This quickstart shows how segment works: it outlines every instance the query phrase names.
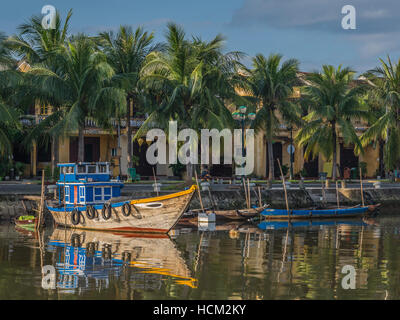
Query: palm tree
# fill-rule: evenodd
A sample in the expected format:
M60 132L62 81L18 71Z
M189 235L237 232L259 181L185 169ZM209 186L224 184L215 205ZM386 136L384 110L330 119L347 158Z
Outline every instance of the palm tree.
M44 29L42 26L42 16L33 16L25 23L21 24L18 28L19 34L11 37L6 41L7 47L14 51L20 58L30 65L39 63L53 71L58 67L51 58L51 54L54 50L58 50L65 45L67 40L72 10L70 10L67 15L64 22L63 22L59 12L56 12L55 25L55 29ZM41 139L45 144L48 131L59 121L61 116L60 107L55 101L52 101L52 114L35 126L28 134L24 140L26 147L30 147L33 141L38 141ZM53 171L59 160L59 139L58 135L52 135L51 162ZM38 100L33 102L27 102L27 104L34 104L41 101ZM33 94L32 99L37 98ZM40 103L47 103L45 100Z
M4 33L0 32L0 156L6 157L12 154L13 147L11 139L12 133L11 135L12 130L20 130L21 126L18 121L19 111L16 107L15 98L15 88L23 81L18 72L9 67L16 65L15 62L8 47L5 45L6 37Z
M131 115L131 103L138 105L143 93L139 85L140 75L140 71L148 54L153 51L158 49L159 45L152 46L154 36L153 33L148 34L140 27L133 31L131 27L125 26L121 26L117 34L110 32L99 33L99 44L107 56L108 62L113 68L116 74L116 78L119 78L122 82L126 97L126 107L120 111L125 111L126 126L127 130L127 157L128 168L133 167L132 158L132 138Z
M6 42L7 37L6 36L3 32L0 31L0 70L5 69L13 65L15 62L11 55L10 49L7 47Z
M11 142L12 133L16 130L20 130L21 126L18 120L20 112L16 106L14 96L14 92L15 88L23 81L17 72L13 70L2 70L0 73L0 156L7 156L12 154L13 149L12 140Z
M241 99L235 91L235 75L240 65L238 61L243 55L239 52L223 53L224 38L218 34L210 43L198 38L188 40L183 29L173 23L169 23L164 52L156 51L149 54L142 69L143 77L147 89L155 93L156 101L148 118L134 137L140 137L150 125L156 123L159 127L167 128L170 119L179 120L179 128L191 128L197 130L201 128L221 128L233 126L233 119L225 104L227 101L234 102ZM188 181L192 179L192 165L187 163L187 173Z
M385 174L385 166L384 162L385 152L385 140L383 136L386 132L386 130L377 134L370 130L370 127L374 125L380 117L381 118L385 113L386 111L384 100L381 95L381 91L377 89L375 84L367 79L367 83L371 88L373 90L368 90L368 92L362 97L361 102L369 112L368 113L368 129L360 137L361 144L364 148L371 144L371 143L377 145L379 150L379 162L378 166L377 175L383 177ZM378 84L380 81L373 81ZM375 76L369 75L370 78ZM356 147L357 154L359 151Z
M366 118L368 114L365 108L360 101L360 96L365 90L365 86L361 85L354 85L354 71L348 68L343 68L340 66L336 69L332 66L328 65L324 65L321 73L317 72L311 74L307 76L308 85L304 89L304 94L303 98L309 106L309 114L304 117L305 122L303 127L298 132L296 139L300 146L306 146L305 159L312 153L314 155L320 152L328 159L332 159L333 163L332 170L332 179L336 181L337 165L337 145L339 140L339 136L342 136L345 143L353 143L362 152L363 148L354 128L352 121L358 119Z
M393 63L388 55L387 61L380 59L381 66L367 72L366 76L370 83L371 90L369 99L372 104L378 104L380 107L377 113L375 111L376 120L361 137L364 146L374 141L386 142L384 149L385 166L387 170L392 170L399 167L400 153L400 99L400 58L397 63Z
M267 141L269 164L269 173L268 178L270 181L274 179L274 160L272 144L274 137L279 132L282 123L291 123L298 118L297 107L289 100L293 92L293 87L298 81L297 75L299 63L296 59L290 59L282 62L282 56L278 54L271 54L267 59L263 54L258 54L252 60L252 70L247 70L248 76L245 91L255 98L257 103L260 107L255 119L254 126L256 130L264 130Z
M93 40L83 35L74 37L67 47L62 47L52 53L51 58L58 67L53 71L44 65L35 65L27 72L31 82L36 84L33 92L41 99L56 102L60 107L60 120L50 131L52 135L66 134L78 130L78 161L84 161L84 131L87 118L93 118L100 126L107 126L114 110L125 104L124 91L112 85L112 80L115 74L111 66L107 63L105 54L98 51Z

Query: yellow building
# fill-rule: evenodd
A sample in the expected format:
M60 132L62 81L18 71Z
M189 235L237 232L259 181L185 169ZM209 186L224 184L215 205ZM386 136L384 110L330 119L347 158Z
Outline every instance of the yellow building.
M98 127L94 121L87 119L84 134L85 145L84 150L84 161L94 162L99 161L110 161L114 166L113 173L116 177L120 173L127 176L127 138L124 119L121 124L120 149L118 145L117 123L114 123L112 131L106 131ZM368 146L363 155L358 156L354 155L353 146L346 146L339 138L338 151L338 162L341 176L345 168L357 167L360 162L367 162L367 176L371 177L376 175L379 161L379 152L378 147ZM315 159L304 160L304 149L294 145L293 166L293 172L295 176L300 173L304 177L317 178L320 172L327 172L330 177L332 163L328 161L321 155L316 155ZM274 139L273 143L275 175L279 177L279 170L277 166L277 158L284 165L290 168L290 159L289 148L296 134L296 129L292 130L283 126L279 133ZM42 170L51 165L52 146L39 146L34 143L27 162L26 173L35 176ZM263 132L257 132L255 139L254 175L263 178L268 177L267 141ZM59 162L77 162L78 147L77 138L79 132L72 132L69 136L59 138ZM143 139L138 142L132 142L133 155L139 157L139 163L135 165L137 172L143 176L152 176L152 166L146 162L146 152L148 145ZM52 112L51 107L37 105L30 113L23 118L24 123L28 125L36 125ZM168 165L156 165L155 170L156 174L162 176L172 176L172 171ZM133 129L133 135L143 122L144 118L134 118L133 107L131 105L131 125ZM214 174L218 176L226 174L231 176L232 170L225 170L227 166L214 166ZM357 131L360 135L366 128L363 123L355 123ZM23 62L17 67L24 72L29 69L29 65ZM293 96L294 100L300 97L300 89L295 86Z

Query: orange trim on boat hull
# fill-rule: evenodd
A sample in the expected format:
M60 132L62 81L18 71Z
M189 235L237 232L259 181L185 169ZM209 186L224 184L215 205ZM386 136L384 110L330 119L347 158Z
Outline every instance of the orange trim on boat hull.
M192 193L196 190L197 186L196 185L192 185L190 189L176 193L166 195L157 197L141 199L133 200L130 201L130 204L136 204L152 202L165 200L178 197Z
M165 234L170 230L166 229L156 229L146 228L128 227L121 227L117 228L113 228L107 229L111 231L129 232L133 232L148 233L163 233Z
M82 226L76 227L72 227L68 225L66 226L62 224L58 224L56 223L57 226L70 228L71 229L85 230L98 231L102 231L109 232L114 234L123 235L129 236L129 233L135 233L143 235L146 234L150 237L151 234L157 237L159 237L163 235L164 234L167 238L168 236L167 235L170 229L160 229L144 228L130 227L108 228L104 229L100 228L94 228L80 227Z

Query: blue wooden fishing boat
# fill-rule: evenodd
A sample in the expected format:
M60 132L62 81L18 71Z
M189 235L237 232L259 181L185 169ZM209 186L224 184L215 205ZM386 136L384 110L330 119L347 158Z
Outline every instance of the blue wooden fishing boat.
M60 178L57 183L58 191L58 200L47 201L46 205L55 220L56 224L74 228L124 232L140 232L167 233L177 222L188 206L196 189L195 185L181 192L156 197L141 199L121 198L121 190L124 184L118 179L111 179L110 164L106 162L90 163L81 162L75 163L57 164L60 168Z
M335 208L323 208L319 209L315 208L305 209L295 209L291 210L281 209L274 209L268 208L263 211L261 215L269 219L292 219L331 218L354 217L358 216L362 216L375 211L379 204L374 205L362 206Z

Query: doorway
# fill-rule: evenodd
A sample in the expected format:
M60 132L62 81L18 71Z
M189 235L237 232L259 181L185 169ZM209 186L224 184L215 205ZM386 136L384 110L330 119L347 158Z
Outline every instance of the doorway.
M279 160L282 165L282 143L280 142L277 142L273 143L273 148L274 168L274 174L275 178L278 177L280 177L280 172L278 162L277 160L280 159ZM267 163L266 166L266 175L268 178L269 174L269 164L268 149L268 145L267 143L266 154Z
M303 166L307 174L307 177L314 178L319 176L319 167L318 165L319 161L319 157L318 155L313 158L311 153L308 159L309 160L304 160L304 166ZM306 147L304 147L303 151L303 155L305 153Z
M84 137L84 162L98 162L100 159L100 138L98 137ZM71 137L70 140L70 157L69 161L72 162L77 162L78 158L78 137Z

